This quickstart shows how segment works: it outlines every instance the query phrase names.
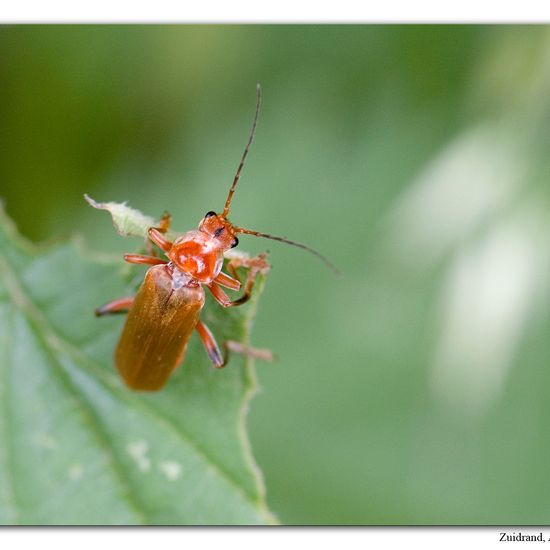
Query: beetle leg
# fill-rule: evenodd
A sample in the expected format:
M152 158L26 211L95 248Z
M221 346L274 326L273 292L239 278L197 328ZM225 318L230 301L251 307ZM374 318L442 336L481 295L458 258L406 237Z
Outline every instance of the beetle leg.
M119 299L115 300L95 309L95 315L99 317L108 314L125 313L129 310L132 305L134 301L134 297L126 297Z
M156 265L169 263L167 261L151 256L144 255L138 254L124 254L124 260L129 263L138 264L145 264Z
M207 353L214 367L221 368L226 365L226 358L224 358L215 340L213 335L207 326L203 322L199 320L195 327L199 335Z
M206 350L209 357L215 368L222 368L227 364L230 351L242 354L248 357L259 359L270 362L274 359L271 351L266 349L252 348L244 345L238 342L229 340L224 343L224 352L223 356L210 330L203 322L199 320L196 325L196 329Z
M168 212L165 211L160 220L158 225L154 228L163 233L167 233L170 228L170 223L172 220L172 215ZM153 246L150 239L145 238L145 249L150 256L154 256L156 259L157 252Z
M259 273L267 273L270 267L266 260L266 254L260 254L252 258L235 258L230 260L227 265L227 268L234 280L241 281L237 271L237 267L244 267L249 269L246 280L243 295L232 303L232 305L241 305L250 299L256 278Z
M173 243L164 237L161 231L156 228L152 227L148 229L148 235L151 240L165 252L168 252L172 247Z
M254 277L258 272L266 274L270 267L267 261L265 252L251 258L242 258L236 257L229 260L227 264L227 269L233 278L240 281L240 278L236 269L240 267L249 268L252 272Z
M165 234L169 230L171 222L171 214L165 211L162 216L157 227L156 228L160 233ZM156 257L157 253L150 239L146 237L145 242L145 246L147 253L151 256Z
M234 307L245 303L250 299L257 275L260 273L265 273L269 268L264 254L260 254L259 256L247 259L236 259L229 262L227 267L236 278L234 279L224 274L224 283L217 279L209 284L208 287L217 302L224 307ZM243 294L240 298L232 301L220 287L218 283L228 286L226 283L230 281L235 282L239 280L236 268L240 266L249 268Z
M268 362L273 362L275 358L271 350L264 348L256 348L250 347L238 342L232 340L228 340L224 343L224 347L226 351L226 361L228 357L229 351L239 353L248 357Z
M240 278L237 271L236 267L237 267L231 259L227 264L227 269L231 274L233 278L240 281Z
M165 233L169 230L171 222L171 215L169 212L165 211L156 229L158 229L161 233Z
M221 306L226 308L231 307L235 305L240 305L238 304L234 304L233 302L222 289L222 288L213 281L207 287L211 292L214 298Z
M255 276L254 278L248 278L246 284L245 289L242 296L235 300L231 300L218 284L214 282L210 283L208 287L212 294L215 299L221 306L226 308L233 307L244 304L250 299L255 280Z
M241 281L237 278L231 277L223 272L220 272L214 280L217 284L236 291L240 290L241 285Z

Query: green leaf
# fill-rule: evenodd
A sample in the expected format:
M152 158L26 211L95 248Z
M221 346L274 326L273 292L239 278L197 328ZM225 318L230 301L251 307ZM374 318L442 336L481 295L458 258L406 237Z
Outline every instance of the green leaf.
M163 391L153 394L136 393L126 388L114 371L112 357L124 318L119 316L98 319L93 316L94 307L131 292L123 278L123 263L118 259L96 258L77 241L48 248L35 248L21 238L1 210L0 214L0 524L259 524L275 521L266 506L261 476L253 460L245 428L245 419L250 399L256 388L255 373L249 359L233 354L226 369L213 370L196 335L192 336L184 364L176 371ZM220 341L229 338L247 342L263 278L250 304L226 311L208 299L202 315Z
M87 202L95 209L108 211L111 215L113 224L119 235L125 237L129 236L146 238L147 234L147 229L157 225L155 219L149 216L145 215L139 211L130 207L126 203L106 202L97 202L85 193L84 197Z

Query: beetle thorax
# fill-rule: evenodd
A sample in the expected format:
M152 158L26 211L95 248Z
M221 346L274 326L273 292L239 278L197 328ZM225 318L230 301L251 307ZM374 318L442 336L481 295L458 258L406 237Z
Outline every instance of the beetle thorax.
M223 251L216 240L200 231L189 231L178 238L174 243L167 255L179 270L194 279L202 283L208 284L218 275L221 270L223 263Z

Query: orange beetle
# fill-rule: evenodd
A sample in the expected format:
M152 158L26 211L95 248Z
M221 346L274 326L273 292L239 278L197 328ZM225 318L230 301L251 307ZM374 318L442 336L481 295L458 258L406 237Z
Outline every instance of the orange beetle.
M221 368L226 364L227 356L222 354L211 332L199 317L205 301L203 285L207 287L217 302L225 308L243 304L249 299L258 273L265 272L269 267L263 255L248 259L234 259L228 262L227 267L232 276L222 272L224 253L238 245L237 233L248 234L275 240L305 249L322 259L331 269L336 270L326 258L311 248L284 238L249 230L233 225L227 218L232 198L256 129L261 100L261 90L258 84L256 110L250 135L221 214L211 211L206 214L196 230L186 232L171 242L163 236L169 228L170 216L165 214L157 228L148 228L148 236L166 255L168 260L146 255L128 254L123 257L129 263L152 265L135 297L121 298L96 309L97 316L113 313L129 312L115 352L115 364L125 383L134 390L157 391L163 387L176 367L182 362L187 345L193 330L197 331L214 367ZM243 295L232 301L221 287L240 291L241 285L236 269L239 265L249 269ZM241 347L240 351L254 355L254 351ZM233 343L233 349L239 350L239 344ZM258 356L262 356L262 350L256 350Z

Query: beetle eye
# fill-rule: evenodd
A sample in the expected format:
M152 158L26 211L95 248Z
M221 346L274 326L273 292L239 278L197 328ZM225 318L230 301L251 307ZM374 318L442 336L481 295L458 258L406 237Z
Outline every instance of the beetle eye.
M209 211L209 213L208 211L204 217L207 218L217 215L216 214L214 211Z
M231 248L235 248L239 243L239 241L237 237L235 237L231 245Z

